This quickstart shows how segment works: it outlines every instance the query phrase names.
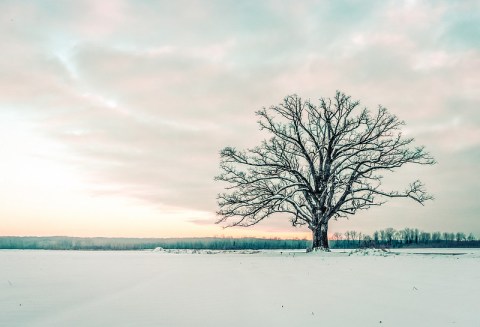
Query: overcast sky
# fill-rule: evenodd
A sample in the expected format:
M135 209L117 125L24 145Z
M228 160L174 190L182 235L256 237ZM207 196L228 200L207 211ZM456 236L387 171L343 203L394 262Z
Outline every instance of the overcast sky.
M405 134L416 138L416 144L425 146L437 159L438 165L431 167L405 167L387 178L388 186L401 189L419 177L436 199L423 207L413 201L396 200L345 220L331 223L330 233L354 229L370 233L376 229L414 227L432 231L462 231L480 234L479 200L480 134L480 1L120 1L1 1L0 6L0 169L0 235L146 236L211 236L215 235L292 236L310 235L305 230L290 227L287 219L275 218L248 229L223 229L215 224L216 195L223 187L212 180L218 172L219 151L223 146L252 147L265 137L256 124L254 111L280 102L284 96L294 93L314 101L320 97L332 97L338 89L361 101L362 105L375 109L380 103L406 122Z

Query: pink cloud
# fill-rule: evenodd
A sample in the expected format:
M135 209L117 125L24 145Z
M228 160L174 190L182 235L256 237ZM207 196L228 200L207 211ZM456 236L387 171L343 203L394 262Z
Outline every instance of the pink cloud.
M120 28L125 28L130 21L129 18L129 6L127 2L123 1L112 0L98 1L92 0L85 3L83 9L84 14L79 16L75 23L79 31L90 39L99 39L107 37L118 30Z

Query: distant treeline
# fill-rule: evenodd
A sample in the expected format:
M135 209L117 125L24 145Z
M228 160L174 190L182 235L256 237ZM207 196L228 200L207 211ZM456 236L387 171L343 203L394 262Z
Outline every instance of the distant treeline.
M162 239L152 238L106 238L100 237L90 238L68 237L57 236L53 237L0 237L0 249L33 249L56 250L138 250L153 249L160 247L166 249L194 249L225 250L249 249L253 250L266 249L304 249L308 247L309 241L305 239L275 239L253 238L225 238L221 237L205 238L166 238Z
M443 232L427 232L414 228L406 228L399 230L391 228L376 231L371 235L355 231L348 231L344 233L334 233L329 245L333 248L340 248L385 247L391 248L412 247L426 247L445 248L450 247L454 248L461 247L480 247L480 241L471 233L468 235L462 232L453 233Z
M154 249L158 247L169 249L242 250L247 249L253 250L268 249L305 249L311 246L311 241L306 239L283 239L214 237L210 238L105 238L101 237L89 238L54 236L56 237L0 237L0 249L33 249L56 250L139 250ZM437 232L431 233L412 228L407 228L400 230L388 228L383 230L377 231L370 235L355 231L348 231L344 233L334 233L330 242L330 248L353 248L376 247L389 248L412 247L480 247L480 242L473 234Z

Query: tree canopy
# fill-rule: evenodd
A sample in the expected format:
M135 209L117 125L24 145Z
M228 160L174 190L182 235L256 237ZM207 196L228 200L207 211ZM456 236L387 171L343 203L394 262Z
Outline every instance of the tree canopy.
M329 219L354 215L357 211L384 204L386 198L400 197L412 199L421 204L432 198L419 180L412 181L403 191L382 189L383 172L391 171L408 163L427 165L434 164L436 160L421 146L413 146L414 139L402 135L401 129L404 123L382 106L373 112L361 107L359 102L338 91L334 98L321 98L317 105L296 95L289 95L278 105L257 112L260 128L271 136L255 148L244 150L227 147L221 150L220 174L215 179L227 182L226 192L218 195L220 223L228 221L229 226L251 226L275 213L289 213L293 226L305 225L312 230L314 239L313 248L328 248L327 232Z

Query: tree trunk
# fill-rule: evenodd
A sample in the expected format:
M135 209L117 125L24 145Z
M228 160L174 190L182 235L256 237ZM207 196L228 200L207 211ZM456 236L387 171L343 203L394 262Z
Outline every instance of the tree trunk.
M321 223L317 228L312 230L313 236L312 252L313 251L325 251L329 252L330 251L328 241L328 223Z

